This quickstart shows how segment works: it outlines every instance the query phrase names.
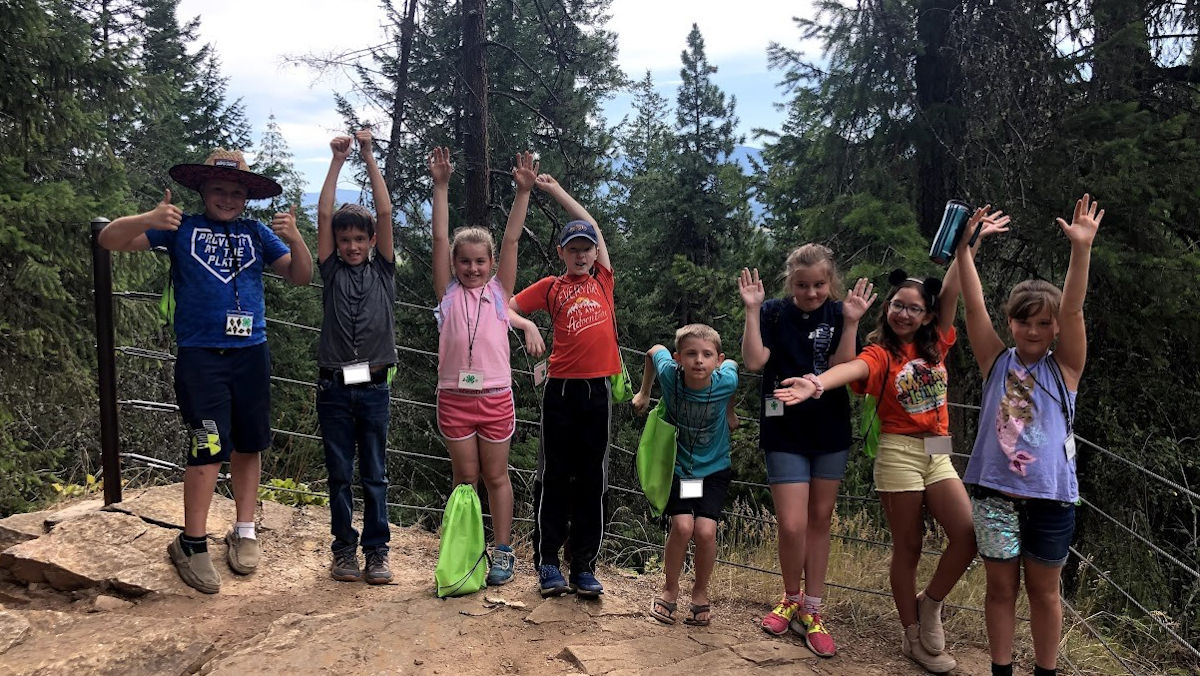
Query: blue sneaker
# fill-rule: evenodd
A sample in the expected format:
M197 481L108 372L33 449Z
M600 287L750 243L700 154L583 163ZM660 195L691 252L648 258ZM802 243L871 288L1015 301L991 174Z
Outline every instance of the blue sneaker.
M570 591L584 598L598 598L603 592L603 586L598 580L592 572L584 571L586 572L572 573L570 577Z
M487 586L497 586L505 584L513 579L516 559L509 545L497 545L493 551L491 566L486 581Z
M539 586L539 591L542 597L559 596L563 595L571 591L557 566L547 565L543 565L538 568Z

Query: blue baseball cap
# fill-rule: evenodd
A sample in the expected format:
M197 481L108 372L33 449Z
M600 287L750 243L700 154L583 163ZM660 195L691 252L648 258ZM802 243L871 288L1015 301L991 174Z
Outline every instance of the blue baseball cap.
M594 245L598 245L598 235L594 225L589 222L582 220L574 220L567 223L561 232L559 240L559 247L565 247L570 240L581 237L587 239Z

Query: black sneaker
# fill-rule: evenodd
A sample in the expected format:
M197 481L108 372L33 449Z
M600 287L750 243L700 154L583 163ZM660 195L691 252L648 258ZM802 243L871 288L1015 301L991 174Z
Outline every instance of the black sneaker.
M334 579L339 581L356 582L362 580L362 575L356 553L352 547L347 549L333 553L333 560L331 566L331 575Z
M583 598L598 598L603 592L603 586L591 571L584 571L577 573L572 573L570 577L570 590Z
M365 574L365 579L368 584L386 584L392 582L393 576L389 568L387 550L373 550L365 552L366 567Z

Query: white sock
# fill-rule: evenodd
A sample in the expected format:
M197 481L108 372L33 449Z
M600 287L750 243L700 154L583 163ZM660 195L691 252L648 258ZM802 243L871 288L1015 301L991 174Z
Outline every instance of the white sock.
M255 522L235 522L235 531L240 538L249 539L256 539L255 526Z
M822 597L815 597L805 594L803 601L803 609L805 613L812 614L820 611L822 601Z

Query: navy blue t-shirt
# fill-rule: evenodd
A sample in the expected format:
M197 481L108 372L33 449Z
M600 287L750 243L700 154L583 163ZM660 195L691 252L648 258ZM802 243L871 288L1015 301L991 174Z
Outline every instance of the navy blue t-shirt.
M266 341L262 275L265 267L291 251L269 227L256 220L241 219L228 223L211 221L203 214L185 215L177 231L149 230L145 233L152 249L166 251L172 259L172 278L176 303L174 322L177 346L184 347L226 348L252 346ZM229 336L225 332L227 314L239 310L253 315L253 333L248 337Z
M833 388L825 392L821 398L786 407L783 416L765 417L765 401L783 379L811 373L819 374L829 369L843 331L842 302L828 299L819 309L809 313L802 312L790 299L768 299L760 309L760 324L763 343L771 352L763 371L760 408L760 448L765 452L787 452L816 455L846 450L851 443L849 395L845 387Z

